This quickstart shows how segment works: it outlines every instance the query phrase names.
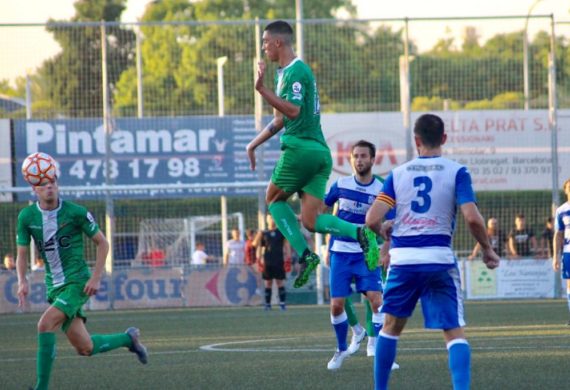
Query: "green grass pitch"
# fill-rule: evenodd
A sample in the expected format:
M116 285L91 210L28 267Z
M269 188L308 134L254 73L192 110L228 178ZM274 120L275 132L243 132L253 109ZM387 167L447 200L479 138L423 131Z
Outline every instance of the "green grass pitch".
M132 325L140 327L143 341L150 351L149 364L143 367L125 348L89 358L77 356L61 333L58 333L58 353L52 376L52 389L208 389L268 389L272 390L287 389L373 389L372 358L365 357L365 347L345 361L341 369L331 373L325 368L334 351L335 343L326 306L292 306L285 312L276 311L264 312L259 307L237 308L149 310L88 313L88 328L93 334L122 331ZM568 389L568 370L570 359L570 329L566 302L562 300L541 300L537 301L502 301L468 302L466 308L468 325L467 332L472 348L472 389ZM397 360L402 368L392 374L391 389L451 389L447 366L447 355L440 331L424 331L419 307L400 340ZM0 389L24 389L34 384L36 343L35 326L40 314L0 315ZM357 304L357 309L364 318L364 307Z

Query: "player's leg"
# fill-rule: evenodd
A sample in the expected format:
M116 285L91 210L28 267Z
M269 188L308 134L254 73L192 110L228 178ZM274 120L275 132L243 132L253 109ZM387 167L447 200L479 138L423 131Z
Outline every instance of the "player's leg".
M352 293L350 285L353 277L350 267L349 261L342 255L331 251L330 266L331 269L330 274L331 298L330 315L332 327L336 337L337 343L336 351L332 359L328 362L327 367L330 370L335 370L340 368L345 358L351 354L347 351L348 318L344 309L345 303L345 298Z
M349 325L352 330L352 336L350 345L348 346L348 350L350 354L356 353L359 349L362 341L366 335L365 329L360 325L354 305L350 296L347 296L345 300L344 308L347 315Z
M48 389L52 368L56 355L56 340L55 331L63 324L66 319L65 313L56 307L50 306L43 314L39 321L37 326L38 336L38 345L36 366L37 374L37 381L34 389L39 390Z
M280 271L276 272L275 279L278 289L278 294L280 309L283 311L287 310L286 309L286 292L284 280L285 280L285 271L283 267L280 267Z
M313 183L303 188L304 193L302 199L302 220L303 224L308 230L320 233L349 237L358 241L361 246L370 269L373 269L377 267L379 252L375 233L366 227L361 227L341 219L335 215L327 214L320 214L323 207L322 197L315 196L311 192L316 193L315 187L319 188L321 183L326 184L326 180L317 177Z
M459 327L454 329L444 330L444 337L448 351L449 367L451 374L453 386L453 390L468 390L470 387L470 377L471 355L470 345L466 339L463 328Z
M443 329L449 357L449 368L454 389L468 389L470 385L470 347L465 337L463 329L465 325L463 303L463 297L460 286L460 275L458 267L455 265L450 268L430 273L424 276L430 281L426 289L422 292L421 301L425 327L429 329Z
M566 280L566 289L567 301L569 312L570 310L570 255L566 254L565 253L562 257L561 274L562 278ZM570 319L567 324L570 326Z
M271 267L266 264L265 265L264 270L262 276L264 280L265 290L265 301L264 310L267 311L271 310L272 287L273 280L270 274L271 270Z
M383 390L387 389L390 375L396 356L398 342L400 335L404 328L408 318L412 315L425 284L426 280L421 272L408 272L403 268L393 267L388 275L388 277L384 291L381 312L384 316L384 325L379 333L376 345L376 349L374 365L375 389Z
M566 279L566 297L568 301L568 311L570 311L570 279ZM570 320L568 320L568 325L570 325Z

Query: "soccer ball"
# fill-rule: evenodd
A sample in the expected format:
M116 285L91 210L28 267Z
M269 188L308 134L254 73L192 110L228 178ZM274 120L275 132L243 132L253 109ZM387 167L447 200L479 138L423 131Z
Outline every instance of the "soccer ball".
M22 173L25 180L32 186L40 186L46 184L46 183L55 181L57 176L57 163L51 156L45 153L38 152L30 155L25 159L22 165Z

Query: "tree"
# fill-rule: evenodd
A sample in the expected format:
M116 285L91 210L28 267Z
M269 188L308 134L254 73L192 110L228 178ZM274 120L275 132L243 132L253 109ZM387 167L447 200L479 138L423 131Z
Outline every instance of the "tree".
M52 101L59 114L77 117L97 117L102 116L102 86L101 35L99 26L87 25L67 25L50 19L47 29L54 34L54 38L61 44L62 51L52 58L44 62L39 73L44 75L48 98ZM108 55L108 79L112 89L120 75L133 61L134 36L132 32L116 26L108 26L106 30ZM125 7L126 0L80 0L74 3L76 14L70 22L118 21Z
M224 67L225 83L225 109L230 114L249 114L253 112L253 62L255 47L254 25L245 23L225 24L206 24L197 22L224 20L228 21L251 20L256 17L272 19L277 17L287 19L295 16L289 0L278 0L270 2L259 0L206 0L191 2L180 0L163 0L149 4L142 18L142 22L170 22L163 25L143 25L142 29L143 80L145 115L169 115L212 114L216 112L217 97L216 80L216 58L225 56L230 59ZM116 108L120 115L133 115L136 105L136 71L132 66L120 77L115 96ZM304 17L330 18L339 8L353 9L350 0L325 0L318 2L304 2ZM312 47L325 38L331 40L330 29L323 33L306 25L307 47ZM354 42L347 43L346 38L339 38L334 42L345 48ZM314 60L309 54L307 59L310 63ZM322 54L326 58L330 58L328 54Z

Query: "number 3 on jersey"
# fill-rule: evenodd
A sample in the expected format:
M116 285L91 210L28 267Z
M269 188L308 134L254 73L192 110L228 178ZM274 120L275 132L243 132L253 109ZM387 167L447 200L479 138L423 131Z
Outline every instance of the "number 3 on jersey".
M430 178L426 176L418 176L420 177L415 177L413 183L415 188L417 188L417 198L421 198L421 201L417 201L415 200L411 202L411 207L412 211L419 213L424 213L428 211L431 205L431 199L429 193L432 189L432 182Z

